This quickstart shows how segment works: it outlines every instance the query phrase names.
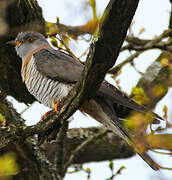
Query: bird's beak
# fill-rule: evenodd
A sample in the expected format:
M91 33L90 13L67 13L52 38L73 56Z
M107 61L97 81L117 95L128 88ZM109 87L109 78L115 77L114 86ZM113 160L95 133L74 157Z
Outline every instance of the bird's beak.
M16 46L21 45L22 42L21 41L17 41L14 40L6 42L6 44Z

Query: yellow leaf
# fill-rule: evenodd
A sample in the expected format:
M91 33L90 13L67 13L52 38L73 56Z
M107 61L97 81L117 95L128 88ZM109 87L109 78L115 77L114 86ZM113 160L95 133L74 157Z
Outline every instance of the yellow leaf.
M163 67L168 67L169 65L169 60L166 58L162 58L160 62L160 63L162 66Z
M5 155L1 156L0 157L0 173L1 177L11 176L16 174L17 173L19 169L17 163L16 165L15 155L12 153L6 153Z
M69 37L65 36L63 36L63 38L67 46L69 46Z
M168 114L167 110L168 112L168 107L165 105L164 104L163 111L164 113L163 118L166 119L168 118Z
M46 22L46 27L54 27L54 23L48 22Z
M152 90L152 93L156 96L160 96L166 93L167 90L163 85L159 84L160 85L156 85Z
M113 161L111 161L110 160L109 167L111 170L112 171L113 171L114 165Z
M124 121L124 125L125 125L127 129L129 129L135 133L138 133L138 131L142 133L145 133L147 128L147 125L151 123L154 118L153 118L152 114L148 112L145 114L140 113L136 112L132 112L130 116L128 118L127 116L127 121Z
M117 170L116 174L121 174L121 172L124 168L125 170L125 166L121 166L119 170L118 168L118 172Z
M89 173L91 173L91 169L89 168L86 169L87 173L91 174Z
M54 23L48 22L46 24L46 33L48 36L52 36L57 34L58 31Z
M1 114L0 115L0 124L4 126L5 126L6 122L6 118Z
M149 101L149 99L145 93L143 88L138 87L134 87L132 88L131 97L139 104L147 104Z
M141 28L138 34L139 35L141 35L144 31L145 33L145 28Z
M147 135L146 131L147 129L148 124L150 124L154 118L151 112L147 112L146 114L139 113L137 112L133 112L124 122L125 127L131 132L132 136L132 140L136 143L132 144L131 144L135 151L139 153L141 153L145 151L147 147L146 137Z

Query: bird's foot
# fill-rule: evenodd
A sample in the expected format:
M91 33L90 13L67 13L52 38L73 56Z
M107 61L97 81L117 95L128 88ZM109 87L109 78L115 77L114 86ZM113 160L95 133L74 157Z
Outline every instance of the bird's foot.
M59 100L54 104L54 108L56 112L60 111L58 109L59 103L60 105L60 100Z
M50 110L47 112L42 116L41 115L41 120L43 120L53 111L51 110ZM60 105L60 100L58 101L54 104L54 108L56 112L60 111L58 109L59 103Z
M42 117L41 115L41 120L45 119L52 111L53 110L51 110L47 111Z

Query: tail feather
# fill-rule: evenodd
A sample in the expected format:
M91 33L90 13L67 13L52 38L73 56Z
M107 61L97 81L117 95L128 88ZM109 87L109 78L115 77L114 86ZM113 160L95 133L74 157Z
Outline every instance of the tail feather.
M115 122L111 120L108 121L112 123L110 123L107 125L109 129L110 129L115 133L118 135L128 143L142 159L154 170L156 170L156 171L160 169L159 165L145 152L139 153L139 150L137 150L137 147L129 135L127 131L125 131L123 127L122 127L120 123L117 123L118 121Z
M159 170L159 165L155 162L153 160L146 152L140 153L138 149L137 150L137 146L132 139L129 133L125 129L118 118L111 102L106 100L100 99L96 99L97 112L102 120L101 121L105 126L111 130L116 134L126 141L135 151L151 168L155 170ZM92 117L96 119L98 119L94 117L94 116Z
M145 152L144 152L140 154L138 152L138 155L150 166L153 170L157 170L156 171L160 169L159 165Z
M114 120L109 127L112 131L116 133L118 128L118 135L124 139L135 151L153 170L157 170L156 171L160 169L159 165L145 152L139 153L139 150L137 150L137 146L136 145L133 141L129 135L120 124L121 123L117 124L119 123L114 123Z
M145 113L149 111L149 109L148 108L144 106L139 104L126 95L125 93L118 89L114 86L110 84L106 81L103 81L103 82L97 94L98 95L107 99L110 99L108 100L112 102L110 103L116 104L120 106L120 105L129 109L131 109L140 112ZM165 120L157 114L153 112L152 111L152 115L155 117L153 121L151 122L154 124L158 124L161 122L158 120Z

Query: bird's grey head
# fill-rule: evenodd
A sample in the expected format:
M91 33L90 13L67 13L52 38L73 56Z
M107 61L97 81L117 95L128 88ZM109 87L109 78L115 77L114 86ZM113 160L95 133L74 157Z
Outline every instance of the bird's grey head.
M37 48L41 48L43 46L50 46L46 38L40 33L33 31L27 31L25 32L20 32L16 38L14 42L13 40L13 45L15 45L15 47L16 51L19 56L19 57L23 58L25 57L31 52Z

